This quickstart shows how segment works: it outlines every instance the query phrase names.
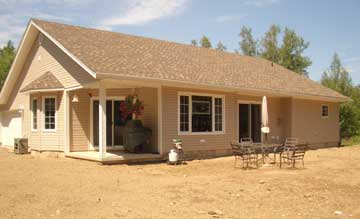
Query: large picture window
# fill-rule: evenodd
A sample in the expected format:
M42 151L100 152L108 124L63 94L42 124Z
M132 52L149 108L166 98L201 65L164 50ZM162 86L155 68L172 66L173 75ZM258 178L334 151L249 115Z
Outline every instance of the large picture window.
M44 99L44 129L47 130L55 130L56 124L56 116L55 118L56 112L56 98L54 97L47 97L45 98Z
M201 95L198 94L190 95L181 94L179 97L179 129L181 133L216 133L223 132L223 120L223 110L224 98L219 96Z
M31 120L32 124L31 126L33 131L36 131L37 129L37 106L38 102L36 98L34 98L33 100L32 98L31 105Z

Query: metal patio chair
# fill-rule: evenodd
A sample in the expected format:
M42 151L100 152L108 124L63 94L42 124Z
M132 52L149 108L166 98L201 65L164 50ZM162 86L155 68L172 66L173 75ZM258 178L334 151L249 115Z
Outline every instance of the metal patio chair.
M232 149L232 153L234 156L235 157L234 166L235 168L237 165L237 163L240 159L242 162L242 167L245 168L243 167L249 168L249 164L253 164L254 163L258 168L258 157L254 147L250 147L252 146L248 144L242 144L230 142L231 147Z
M281 152L280 155L280 168L282 167L282 163L292 164L292 167L295 168L295 165L296 161L301 161L304 169L304 158L307 148L308 148L306 143L299 143L299 142L298 138L296 141L290 140L285 142L285 143L282 154Z

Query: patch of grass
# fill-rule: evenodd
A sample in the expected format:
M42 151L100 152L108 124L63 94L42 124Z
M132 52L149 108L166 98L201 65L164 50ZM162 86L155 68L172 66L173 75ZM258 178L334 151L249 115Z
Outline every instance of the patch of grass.
M360 136L352 136L354 137L346 138L342 139L341 145L345 146L349 146L360 145Z

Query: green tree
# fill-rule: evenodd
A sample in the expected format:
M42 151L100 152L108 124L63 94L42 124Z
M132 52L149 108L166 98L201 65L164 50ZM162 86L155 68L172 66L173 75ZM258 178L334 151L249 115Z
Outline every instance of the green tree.
M336 52L333 57L332 62L329 68L325 70L322 76L321 81L323 85L341 93L346 96L352 98L352 102L343 103L340 107L340 129L341 137L350 137L359 134L360 126L360 91L359 87L353 87L351 78L348 72L342 65L339 57Z
M191 41L191 45L197 47L198 45L198 44L197 40L193 39Z
M200 44L202 48L212 48L212 46L210 40L207 36L203 35L203 36L200 41Z
M1 90L6 79L8 73L10 69L12 63L15 57L15 49L13 45L12 41L8 41L8 43L1 49L0 50L0 88Z
M337 53L336 52L333 56L332 62L329 68L330 69L325 70L322 76L321 81L322 84L345 95L347 96L351 96L352 92L352 80L347 70L343 67L340 59Z
M307 57L303 55L304 51L308 48L310 42L305 42L305 40L301 37L296 34L295 31L285 28L283 40L281 48L279 50L279 64L289 69L302 75L308 76L307 68L312 64L311 60Z
M243 55L254 56L258 55L257 54L257 42L258 41L254 40L252 33L252 29L245 26L243 26L239 34L240 38L241 36L241 40L239 43L240 49Z
M272 25L269 29L265 34L261 41L261 46L260 53L261 57L276 63L279 63L280 57L278 43L278 36L281 32L281 28L277 25Z
M220 40L217 45L216 50L222 51L226 51L227 49L227 48Z

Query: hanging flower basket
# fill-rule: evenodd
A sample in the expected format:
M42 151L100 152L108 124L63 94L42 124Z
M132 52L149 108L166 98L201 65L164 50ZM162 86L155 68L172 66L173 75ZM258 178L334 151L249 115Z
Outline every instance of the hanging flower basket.
M122 113L122 119L125 120L131 116L132 120L137 120L138 116L141 116L144 110L144 106L142 101L140 101L137 95L128 95L125 99L120 105L120 109Z

